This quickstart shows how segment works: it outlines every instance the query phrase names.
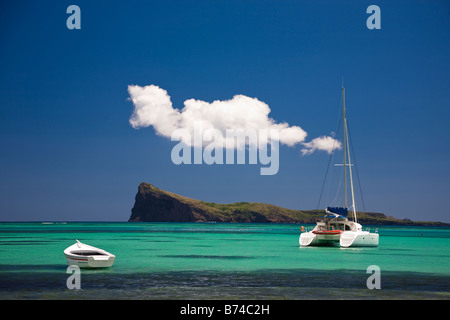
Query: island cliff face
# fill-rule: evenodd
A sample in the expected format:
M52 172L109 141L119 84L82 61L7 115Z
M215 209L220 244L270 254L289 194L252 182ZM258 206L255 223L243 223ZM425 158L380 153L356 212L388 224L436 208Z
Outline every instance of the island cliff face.
M221 204L211 203L193 199L162 190L148 183L143 182L139 185L135 200L135 204L131 211L130 222L234 222L245 223L249 222L264 223L314 223L324 214L323 210L295 210L287 209L273 205L261 203L241 202L229 204ZM437 222L416 222L406 219L399 219L384 215L383 213L361 213L358 213L358 222L362 224L382 225L449 225L449 224Z
M145 183L141 183L135 198L135 204L132 209L132 213L129 221L141 221L164 222L189 222L196 221L191 206L173 196L168 193L158 189L150 184Z
M147 183L140 183L135 199L135 203L129 221L132 222L261 222L287 222L294 223L300 220L314 222L316 215L300 211L291 210L267 204L242 202L231 204L218 204L201 201L185 197L159 189L152 185ZM306 215L301 217L298 215Z

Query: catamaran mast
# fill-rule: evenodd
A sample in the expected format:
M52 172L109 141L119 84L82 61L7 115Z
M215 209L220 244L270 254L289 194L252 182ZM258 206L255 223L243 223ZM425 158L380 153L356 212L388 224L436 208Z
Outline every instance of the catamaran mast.
M346 88L342 87L343 108L343 154L344 179L344 190L345 194L344 199L344 207L348 209L347 200L347 174L346 165L347 167L346 160L346 120L345 99L345 89Z
M351 166L350 151L348 139L348 134L346 114L345 103L345 89L346 88L342 87L343 103L343 131L344 139L343 137L344 165L344 176L345 204L345 208L348 208L347 197L347 171L346 167L349 166L350 182L352 200L352 204L354 219L357 223L356 208L354 197L354 192L352 174ZM348 158L348 165L347 162L347 156Z

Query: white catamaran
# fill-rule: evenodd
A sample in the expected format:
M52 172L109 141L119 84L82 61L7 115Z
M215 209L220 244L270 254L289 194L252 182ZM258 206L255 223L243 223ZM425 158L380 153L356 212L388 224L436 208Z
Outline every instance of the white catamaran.
M343 164L344 176L344 207L327 207L325 211L325 215L316 225L312 231L300 233L299 244L302 246L336 245L342 247L363 247L378 246L380 234L362 230L362 226L357 222L357 218L353 185L352 166L350 155L350 148L348 138L348 131L345 106L345 87L342 88L343 104L343 146L344 160ZM349 212L347 197L347 175L349 175L351 196L351 208L353 215L353 220L348 218L348 210Z

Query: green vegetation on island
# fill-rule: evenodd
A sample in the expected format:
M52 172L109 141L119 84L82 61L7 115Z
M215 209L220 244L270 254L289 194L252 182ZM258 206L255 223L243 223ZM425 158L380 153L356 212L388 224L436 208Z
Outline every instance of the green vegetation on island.
M263 223L302 223L306 224L315 223L320 217L324 215L324 210L294 210L281 207L270 204L250 202L240 202L228 204L222 204L207 202L186 197L166 191L160 189L150 184L142 182L139 186L135 199L135 203L129 221L152 222L237 222L244 223L248 222ZM364 225L402 225L449 226L450 224L440 222L412 221L408 219L400 219L389 216L382 213L368 212L358 212L358 222Z

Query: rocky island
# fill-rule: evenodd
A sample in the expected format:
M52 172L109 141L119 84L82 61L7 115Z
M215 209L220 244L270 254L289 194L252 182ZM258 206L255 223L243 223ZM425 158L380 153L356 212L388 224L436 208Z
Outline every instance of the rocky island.
M143 182L139 185L135 200L135 204L131 211L129 222L225 222L248 223L302 223L306 224L313 223L324 214L324 210L292 210L269 204L248 202L240 202L229 204L220 204L202 201L182 196L177 194L162 190L148 183ZM438 222L418 222L407 219L398 219L381 213L365 212L358 212L358 221L364 225L415 225L438 226L448 226L450 224Z

